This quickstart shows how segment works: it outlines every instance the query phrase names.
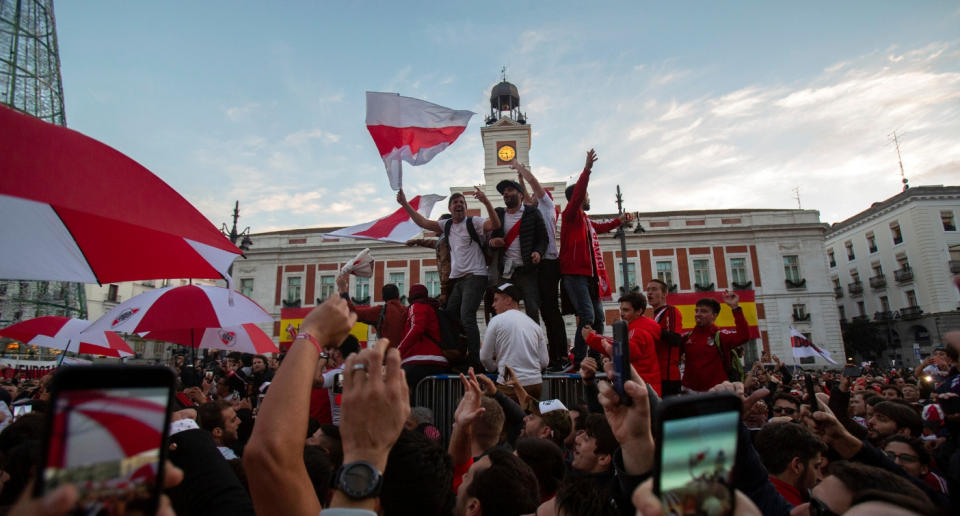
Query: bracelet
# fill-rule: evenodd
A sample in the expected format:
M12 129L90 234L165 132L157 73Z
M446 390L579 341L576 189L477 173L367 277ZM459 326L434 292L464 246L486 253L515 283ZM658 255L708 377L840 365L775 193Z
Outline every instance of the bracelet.
M317 339L310 334L305 332L302 332L297 334L294 340L304 339L308 341L313 344L320 355L324 355L323 348Z

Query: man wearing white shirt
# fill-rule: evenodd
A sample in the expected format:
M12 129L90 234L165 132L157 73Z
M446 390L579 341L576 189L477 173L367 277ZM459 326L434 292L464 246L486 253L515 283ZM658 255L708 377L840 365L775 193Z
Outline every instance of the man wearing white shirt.
M519 301L524 297L518 287L509 283L504 283L496 287L493 304L497 315L491 319L487 327L483 344L480 351L480 359L485 368L489 371L497 370L499 374L497 381L499 387L508 395L512 395L512 389L506 386L512 379L505 376L505 367L510 366L519 383L529 395L536 399L540 397L542 385L541 370L548 366L549 358L546 340L540 326L519 309Z
M548 371L559 372L567 370L570 366L568 359L568 344L565 327L558 303L559 297L558 291L560 279L560 270L558 246L556 240L557 211L553 199L527 167L515 160L510 165L531 187L533 196L544 222L548 240L547 248L540 261L538 275L540 314L546 327L550 361Z

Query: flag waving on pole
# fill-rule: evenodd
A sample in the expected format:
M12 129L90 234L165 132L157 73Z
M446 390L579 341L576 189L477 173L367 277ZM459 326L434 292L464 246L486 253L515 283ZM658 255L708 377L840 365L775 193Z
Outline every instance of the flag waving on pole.
M829 362L836 365L838 363L832 359L829 352L818 347L805 337L805 336L791 326L790 331L790 338L793 354L795 358L803 358L820 356Z
M366 125L384 162L392 190L396 191L402 187L402 175L401 160L415 166L425 164L455 141L465 129L469 120L474 113L466 110L454 110L421 100L403 96L393 93L367 92Z
M347 238L379 240L388 242L403 243L419 234L423 230L413 222L402 206L390 215L362 224L338 230L324 235L328 237L343 237ZM412 208L425 217L429 217L435 203L445 198L445 196L432 194L415 197L409 201Z

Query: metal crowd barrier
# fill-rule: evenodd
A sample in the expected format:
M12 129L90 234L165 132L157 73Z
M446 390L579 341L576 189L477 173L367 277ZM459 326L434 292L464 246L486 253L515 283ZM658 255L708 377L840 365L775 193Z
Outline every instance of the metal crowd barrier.
M458 375L446 374L426 377L417 384L414 397L415 405L430 408L433 412L434 424L442 435L444 444L448 443L452 432L455 411L464 391ZM544 374L541 400L560 399L566 406L570 407L583 398L581 378L579 374ZM496 380L496 374L487 374L491 379Z

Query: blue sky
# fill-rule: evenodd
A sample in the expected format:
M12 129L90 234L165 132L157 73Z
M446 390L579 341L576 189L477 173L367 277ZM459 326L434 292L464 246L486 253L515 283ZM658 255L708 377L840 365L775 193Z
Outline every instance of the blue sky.
M604 2L588 7L581 2L303 2L202 1L139 2L90 0L57 2L56 11L68 126L118 148L167 181L217 225L229 219L234 200L240 199L242 223L255 231L360 223L396 208L380 158L365 128L364 91L390 91L477 113L459 141L425 166L404 168L407 193L448 193L447 187L481 182L483 161L479 130L502 65L520 90L521 106L533 128L531 168L543 180L566 180L579 171L585 150L594 146L600 156L590 187L595 212L614 212L613 185L622 184L630 211L796 207L793 189L798 187L803 208L820 210L823 222L836 222L901 191L897 155L888 135L896 129L910 184L960 184L960 2Z

